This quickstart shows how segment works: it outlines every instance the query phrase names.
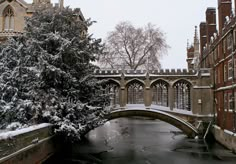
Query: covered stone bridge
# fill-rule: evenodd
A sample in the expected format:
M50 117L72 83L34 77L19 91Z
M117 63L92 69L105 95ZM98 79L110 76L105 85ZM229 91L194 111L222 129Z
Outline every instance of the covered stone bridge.
M207 69L203 69L199 71L174 69L167 69L165 70L155 70L151 71L143 70L96 70L94 73L95 76L100 79L107 80L104 89L104 93L108 93L111 94L111 105L115 108L125 107L134 104L143 104L147 108L153 105L161 106L167 108L171 111L177 110L180 111L189 112L193 114L206 115L213 115L213 100L212 85L212 80L210 76L211 70Z

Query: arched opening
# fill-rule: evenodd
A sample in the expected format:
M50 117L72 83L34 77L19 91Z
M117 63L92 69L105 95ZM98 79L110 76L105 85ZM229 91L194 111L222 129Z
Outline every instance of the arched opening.
M136 80L131 82L127 85L127 100L128 104L144 104L144 85L140 82Z
M159 80L157 81L151 85L152 97L152 104L163 106L167 107L168 105L168 83L162 80Z
M6 31L14 31L14 25L15 21L14 18L14 14L13 10L11 6L7 6L4 10L3 15L3 30Z
M176 82L173 87L174 89L174 107L178 109L181 109L190 111L191 109L190 97L191 93L190 94L191 89L191 85L188 81L184 80L180 80Z
M110 80L105 84L104 89L105 87L105 93L110 95L110 104L112 107L116 107L119 106L120 103L119 100L120 102L119 98L120 88L119 84L115 83L117 82L111 81Z

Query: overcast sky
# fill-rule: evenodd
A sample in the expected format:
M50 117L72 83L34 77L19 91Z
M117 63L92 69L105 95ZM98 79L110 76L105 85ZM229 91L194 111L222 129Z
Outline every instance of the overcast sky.
M85 17L96 21L98 22L90 27L89 32L94 34L95 37L104 39L107 35L108 32L114 30L115 25L122 21L130 21L133 25L138 26L144 26L150 22L160 28L165 34L167 42L171 47L168 52L168 55L162 58L161 63L163 68L187 68L186 59L186 55L187 39L191 43L193 42L194 32L194 26L199 26L200 22L205 21L205 12L208 7L217 7L217 0L64 0L65 6L69 6L73 8L77 7L81 9ZM52 0L53 4L59 1L57 0ZM32 0L25 0L28 2L32 2Z

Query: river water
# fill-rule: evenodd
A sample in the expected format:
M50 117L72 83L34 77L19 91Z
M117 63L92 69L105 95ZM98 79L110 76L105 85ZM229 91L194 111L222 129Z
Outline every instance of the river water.
M142 118L120 118L108 122L104 125L88 133L85 139L78 144L73 146L69 151L67 149L67 157L59 160L63 163L95 164L103 163L101 164L236 164L236 155L225 149L220 145L214 142L209 144L200 139L189 139L178 129L167 123L157 120Z

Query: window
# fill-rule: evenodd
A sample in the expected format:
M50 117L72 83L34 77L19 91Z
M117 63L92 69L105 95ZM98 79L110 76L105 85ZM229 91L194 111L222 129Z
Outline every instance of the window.
M128 104L142 104L144 103L143 96L144 89L142 84L139 82L133 82L135 83L131 83L128 87Z
M233 104L234 102L233 106L234 105L232 109L235 111L236 111L235 106L236 108L236 95L235 97L236 93L236 92L234 92L234 95L233 100L234 98L233 102L234 100Z
M215 72L215 84L218 84L218 69L216 69Z
M153 84L151 88L152 88L152 103L157 105L164 106L168 106L168 84L166 82L159 80L154 84Z
M232 61L233 60L229 60L228 63L228 79L232 79L233 75Z
M228 50L232 49L233 38L231 33L227 35L227 48Z
M228 97L227 93L224 93L224 111L227 111L228 107Z
M4 24L3 22L4 28L3 26L4 30L5 31L13 31L14 29L14 13L11 7L9 6L7 7L6 7L3 13L3 18Z
M233 105L234 101L232 93L229 93L228 96L228 109L229 111L233 111L233 107L234 103Z
M217 47L218 48L217 52L218 58L222 58L222 50L220 44L218 44ZM221 56L220 57L220 55L221 55Z
M234 78L236 78L236 58L234 58Z
M190 94L191 89L190 91L191 84L188 82L184 80L179 80L181 81L176 82L173 87L174 89L174 93L175 95L174 100L174 104L175 108L180 109L186 110L190 111L191 109L190 97L191 93Z
M214 60L215 62L218 58L218 52L216 47L214 50Z
M234 30L234 35L233 38L235 44L236 42L236 30Z
M108 83L107 85L106 83L105 89L105 93L110 95L110 104L111 106L115 106L119 105L119 89L120 89L118 85L119 84L113 83Z
M228 79L228 75L227 64L225 64L224 67L224 81L227 81Z
M223 42L223 52L225 55L226 51L226 39L224 39Z
M222 75L221 69L218 69L218 84L222 82L222 78L224 77L221 77Z

